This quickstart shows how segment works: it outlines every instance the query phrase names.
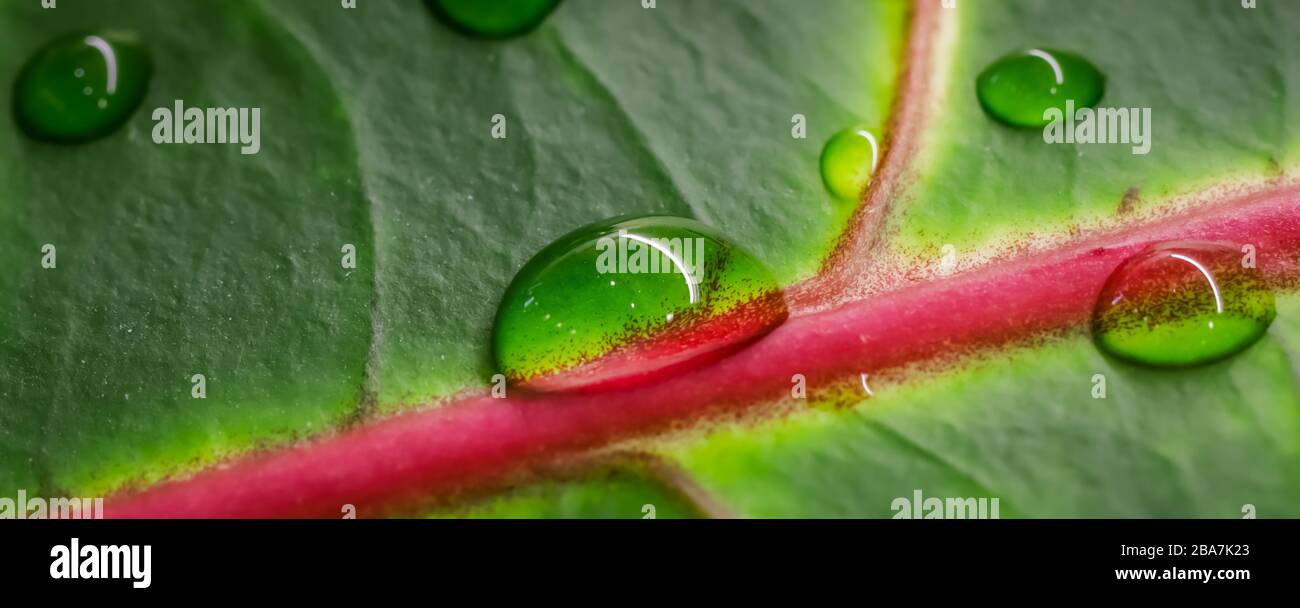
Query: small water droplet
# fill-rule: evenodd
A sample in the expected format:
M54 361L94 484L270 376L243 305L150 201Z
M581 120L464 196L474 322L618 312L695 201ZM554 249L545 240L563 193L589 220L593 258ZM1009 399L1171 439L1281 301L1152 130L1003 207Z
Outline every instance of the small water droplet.
M538 26L556 7L561 0L425 0L433 12L447 25L464 33L485 38L502 38L516 36L527 32Z
M838 132L828 140L823 149L820 161L821 174L825 187L837 199L856 202L862 195L870 181L876 167L879 155L879 146L875 137L868 129L861 127L853 127Z
M132 115L143 99L152 71L151 62L147 51L136 35L118 32L86 33L82 32L60 37L36 52L27 62L15 82L15 115L23 130L34 138L53 141L81 142L99 138L117 129ZM102 96L91 97L99 90Z
M978 98L985 111L996 119L1012 126L1040 129L1051 121L1043 117L1048 108L1057 108L1064 114L1067 100L1073 100L1075 108L1091 107L1098 103L1104 94L1105 78L1089 61L1073 53L1054 50L1034 48L1004 56L991 64L977 77L976 90Z
M1260 338L1276 316L1274 295L1257 269L1244 267L1240 250L1227 244L1200 242L1170 242L1149 247L1123 263L1110 276L1098 298L1092 320L1093 339L1102 351L1123 360L1158 367L1192 366L1222 359L1242 351Z
M690 219L662 216L618 217L575 230L542 249L519 271L507 289L498 308L492 337L497 369L513 383L537 390L597 390L638 384L729 353L780 324L788 314L781 290L766 266L707 226Z

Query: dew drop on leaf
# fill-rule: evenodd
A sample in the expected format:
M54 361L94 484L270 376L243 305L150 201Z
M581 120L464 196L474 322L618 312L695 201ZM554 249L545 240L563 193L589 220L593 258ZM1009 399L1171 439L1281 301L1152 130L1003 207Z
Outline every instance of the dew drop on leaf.
M840 200L856 202L862 195L870 181L878 162L879 152L878 142L869 130L861 127L852 127L838 132L829 139L823 149L820 161L821 174L824 185L833 196Z
M1049 108L1056 108L1064 115L1067 109L1067 100L1072 100L1075 109L1095 106L1104 94L1105 78L1089 61L1075 54L1061 51L1034 48L1004 56L991 64L977 77L976 90L978 98L985 111L997 120L1013 126L1029 128L1041 128L1052 122L1043 116Z
M1171 242L1151 246L1120 265L1107 280L1097 300L1092 320L1092 330L1096 344L1104 352L1125 361L1158 367L1178 367L1202 364L1229 357L1249 347L1263 335L1276 315L1274 296L1259 270L1244 262L1241 251L1227 244L1203 242Z
M425 0L433 11L446 25L468 34L488 38L499 38L516 36L527 32L538 26L556 7L561 0Z
M598 390L635 385L727 355L782 323L788 314L781 289L766 266L710 228L692 219L662 216L622 216L583 227L556 240L536 254L515 276L498 306L493 332L495 366L513 383L535 390Z
M47 141L82 142L100 138L114 131L127 121L143 100L153 70L149 54L137 35L121 32L80 32L58 38L35 53L27 62L15 82L15 111L17 122L29 136Z

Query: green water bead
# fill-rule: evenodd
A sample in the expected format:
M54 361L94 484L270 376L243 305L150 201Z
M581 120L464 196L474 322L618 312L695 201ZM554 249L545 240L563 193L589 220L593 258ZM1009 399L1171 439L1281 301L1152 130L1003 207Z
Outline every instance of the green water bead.
M820 169L823 182L828 191L837 199L856 202L862 195L871 179L878 161L879 147L875 137L867 128L855 127L840 131L831 137L824 146L820 160Z
M577 380L531 382L543 390L614 381L687 361L695 355L711 351L722 342L735 342L760 334L784 320L786 311L779 287L766 266L710 228L692 219L661 216L624 216L586 226L565 235L540 251L517 273L500 302L493 330L494 355L498 369L513 382L523 382L597 361L616 361ZM637 354L622 361L615 355L632 351Z
M1041 128L1052 122L1043 116L1049 108L1056 108L1064 115L1067 108L1067 100L1073 100L1073 108L1093 107L1098 103L1104 94L1105 78L1090 62L1080 56L1067 52L1044 49L1030 49L1002 57L987 67L977 78L976 90L979 101L987 113L996 119L1010 125L1028 128Z
M1262 337L1276 315L1274 295L1259 272L1238 248L1218 243L1176 242L1152 246L1121 264L1109 278L1097 300L1092 319L1092 332L1099 350L1123 360L1155 367L1180 367L1197 365L1224 359L1242 351Z
M431 9L445 24L465 33L486 38L499 38L516 36L527 32L538 26L556 7L561 0L425 0Z
M114 131L127 121L143 100L152 72L150 54L136 35L120 32L80 32L60 37L39 50L27 61L15 84L14 106L17 120L24 131L34 138L51 141L82 142L102 137Z

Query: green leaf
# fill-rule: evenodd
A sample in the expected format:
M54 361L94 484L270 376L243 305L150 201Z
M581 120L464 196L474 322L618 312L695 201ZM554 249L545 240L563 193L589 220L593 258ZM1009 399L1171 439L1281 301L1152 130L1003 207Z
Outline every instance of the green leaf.
M1254 504L1261 518L1300 516L1300 359L1300 296L1280 296L1278 317L1266 339L1229 361L1189 370L1147 370L1104 358L1081 328L1067 338L1027 347L1006 346L941 373L902 373L847 409L815 409L756 427L732 427L690 444L666 449L715 499L750 517L893 517L896 498L999 497L1002 517L1241 517L1243 505ZM1216 185L1256 185L1300 164L1300 131L1287 114L1300 76L1294 45L1300 7L1276 2L1252 11L1230 2L1019 2L961 3L942 68L944 85L914 166L917 182L893 203L886 245L904 258L924 260L949 243L965 256L1026 255L1035 247L1069 238L1079 229L1122 225L1231 193L1233 188L1217 188L1207 200L1177 201L1175 197ZM1134 156L1129 145L1044 145L1041 131L1012 129L986 116L975 98L974 80L987 63L1010 51L1039 45L1074 50L1097 64L1109 79L1102 107L1151 107L1155 128L1150 155ZM1142 190L1137 214L1116 215L1128 188ZM1107 378L1107 398L1093 398L1094 374ZM1292 254L1274 251L1275 263Z
M615 214L652 212L692 216L721 230L766 261L785 284L810 276L842 230L851 210L824 194L816 166L822 139L848 123L884 124L901 51L905 4L834 0L807 6L773 0L675 3L645 10L636 2L566 0L536 31L511 41L479 41L444 27L418 2L363 2L354 10L307 0L200 2L64 0L56 11L19 1L0 6L0 74L12 83L27 56L57 34L104 26L137 31L152 52L156 68L147 98L125 129L97 143L64 147L29 140L9 121L0 122L0 263L0 406L0 488L95 494L196 469L230 455L332 431L378 411L392 411L484 386L491 372L488 344L493 307L514 272L539 248L572 228ZM155 145L150 138L152 110L179 99L188 106L261 107L263 147L257 156L241 156L234 146ZM41 245L57 245L57 269L40 268ZM807 117L808 140L791 140L792 115ZM207 399L191 399L191 375L206 375ZM508 138L490 138L493 115L507 117ZM339 265L345 243L357 246L358 268Z
M998 497L1001 517L1241 517L1247 504L1261 517L1300 517L1300 296L1290 292L1278 298L1278 316L1266 338L1232 360L1189 370L1148 370L1105 358L1080 327L1064 338L993 350L942 371L902 370L871 381L875 397L843 399L762 424L728 424L691 440L666 443L660 453L678 463L713 499L748 517L894 517L896 498ZM960 260L1020 254L1078 237L1079 231L1130 225L1277 180L1300 165L1300 125L1289 115L1300 80L1300 56L1295 53L1300 5L1262 2L1254 9L1208 0L1165 2L1019 0L991 2L961 1L941 39L938 87L926 101L934 104L910 173L916 178L892 203L884 233L886 253L909 264L936 264L943 245L954 245ZM975 97L974 79L989 63L1008 52L1039 46L1072 50L1094 62L1108 78L1103 107L1151 107L1154 129L1150 154L1135 156L1127 145L1045 145L1040 130L1011 129L986 115ZM1093 398L1094 375L1106 377L1107 398Z
M848 410L812 410L756 428L734 427L688 446L671 450L674 457L716 500L752 517L893 517L892 502L920 490L925 497L979 497L1000 499L1000 517L1241 517L1243 504L1254 504L1260 517L1300 516L1300 391L1293 348L1300 343L1300 297L1292 295L1279 302L1279 318L1270 336L1234 359L1192 370L1149 370L1106 359L1082 336L1047 345L993 354L925 381L874 385L875 396ZM1106 377L1106 398L1094 398L1094 374Z
M400 2L373 3L353 14L299 2L265 2L333 78L350 111L375 225L379 274L374 321L381 332L373 362L379 407L391 410L487 383L492 372L487 343L494 307L513 274L539 249L572 229L615 215L653 213L690 216L721 230L772 268L778 280L788 284L813 274L843 228L851 208L836 204L823 190L816 165L822 142L838 129L857 122L884 124L900 59L905 3L834 0L804 6L776 0L673 3L646 10L637 2L567 1L533 34L502 42L466 38ZM807 139L791 139L792 115L808 118ZM508 119L506 140L488 137L496 113Z
M196 469L232 454L285 444L483 387L491 370L487 346L493 307L513 273L539 248L576 226L621 213L687 214L714 226L765 261L787 286L814 275L853 212L825 193L816 167L821 144L843 126L887 124L904 48L905 2L741 0L639 3L567 0L537 30L515 40L475 40L442 26L417 2L364 2L355 11L303 0L236 0L220 3L64 0L56 12L13 1L0 8L0 73L14 77L31 51L65 31L90 27L135 29L155 53L156 73L141 112L113 137L80 147L33 143L5 121L0 139L0 305L0 487L50 494L99 493ZM649 444L716 502L743 516L893 516L897 497L997 497L1002 517L1239 516L1247 503L1263 516L1300 516L1300 295L1279 295L1277 319L1266 338L1233 359L1193 370L1141 370L1100 356L1082 329L996 349L940 369L889 370L876 380L874 396L845 406L826 403L767 422L732 423ZM1300 80L1293 4L1174 1L964 0L943 12L927 98L928 120L886 219L880 267L926 265L949 243L967 266L1068 241L1083 231L1129 225L1283 178L1300 163L1300 127L1289 115ZM1103 106L1150 108L1154 121L1151 154L1135 157L1127 146L1045 145L1040 131L1012 129L987 117L974 97L975 74L1006 52L1040 45L1080 53L1108 77ZM559 476L437 513L454 516L640 516L640 504L663 502L660 517L691 514L672 491L634 470L617 469L576 479ZM263 109L263 151L254 158L222 146L157 146L150 141L149 111L178 99L192 106L257 106ZM58 245L58 269L40 268L41 245ZM358 247L358 269L339 267L343 244ZM205 374L208 398L191 399L190 377ZM808 140L790 138L795 113L808 119ZM507 139L489 136L497 113L507 120ZM1105 399L1093 396L1098 373L1108 380Z
M11 119L0 122L0 192L0 260L6 269L0 299L0 487L48 494L102 493L129 481L148 482L180 468L193 468L236 452L333 428L353 414L360 399L370 336L369 304L374 283L369 266L343 270L340 249L346 242L371 252L372 237L359 163L346 113L331 83L293 39L248 3L65 2L47 12L36 3L6 2L0 12L0 74L11 84L27 55L65 31L102 27L138 29L154 56L156 71L142 108L123 130L104 140L77 146L36 142L21 134ZM150 112L178 99L190 106L262 107L266 137L261 154L243 157L235 146L154 145ZM207 399L192 399L192 375L205 375ZM56 268L41 268L42 245L56 246ZM13 112L6 95L2 112Z
M1058 0L1023 0L988 2L973 0L948 13L955 22L937 68L942 83L933 93L931 123L922 139L916 171L917 184L892 204L888 231L895 235L890 247L906 256L928 255L950 243L962 255L983 256L1006 255L1027 244L1059 242L1078 230L1111 227L1137 221L1136 216L1116 217L1129 192L1131 210L1147 217L1196 202L1195 195L1215 185L1261 183L1300 163L1300 124L1289 116L1300 81L1300 56L1295 28L1300 6L1276 1L1245 10L1239 3L1210 0L1140 2L1101 0L1081 4ZM978 102L974 85L979 72L1006 53L1039 46L1078 53L1098 67L1107 80L1101 108L1150 108L1151 151L1144 155L1133 155L1132 145L1044 145L1042 130L1012 128L989 118Z

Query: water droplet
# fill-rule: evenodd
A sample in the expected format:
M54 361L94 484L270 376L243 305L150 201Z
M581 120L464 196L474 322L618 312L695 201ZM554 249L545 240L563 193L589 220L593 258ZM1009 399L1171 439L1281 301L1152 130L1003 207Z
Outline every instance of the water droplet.
M1094 106L1103 96L1106 78L1089 62L1080 56L1067 52L1034 48L1004 56L987 67L977 78L976 89L980 103L991 116L1009 125L1031 128L1041 128L1051 122L1043 116L1048 108L1057 108L1064 114L1067 100L1073 100L1075 109Z
M556 7L561 0L425 0L433 12L450 27L471 35L490 38L501 38L515 36L528 32L539 25Z
M104 136L119 128L134 112L144 97L153 70L147 50L136 35L119 32L87 33L83 32L60 37L42 48L27 61L15 84L15 111L18 122L29 135L38 139L69 142L84 142Z
M838 132L828 140L823 149L820 161L821 174L824 184L830 193L837 199L856 202L861 196L870 181L879 158L879 147L876 139L869 130L861 127L854 127Z
M1108 279L1098 298L1092 320L1093 339L1102 351L1127 361L1158 367L1176 367L1203 364L1228 357L1247 348L1263 335L1276 315L1274 296L1258 270L1245 264L1240 250L1226 244L1199 242L1170 242L1149 247L1120 265Z
M690 219L661 216L624 216L586 226L563 236L536 254L517 274L505 292L497 312L493 334L494 357L499 371L515 384L538 390L598 390L642 383L726 355L780 324L788 316L781 290L767 267L705 225Z

